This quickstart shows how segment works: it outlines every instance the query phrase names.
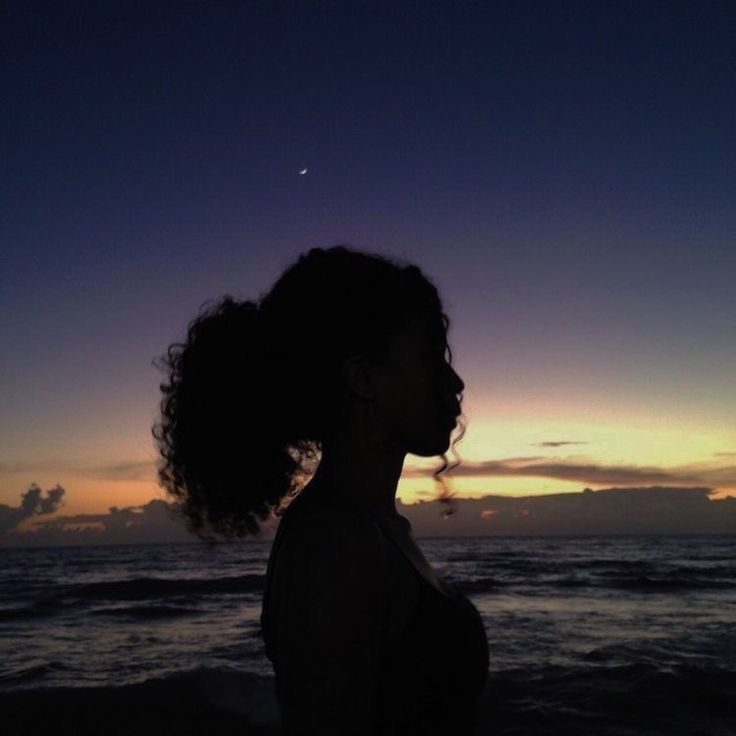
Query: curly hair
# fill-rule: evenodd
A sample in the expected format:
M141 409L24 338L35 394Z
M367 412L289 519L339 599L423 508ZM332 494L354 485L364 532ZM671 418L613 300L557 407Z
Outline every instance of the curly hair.
M168 381L161 384L160 416L151 429L160 455L158 474L160 484L177 503L190 531L213 543L212 531L227 539L259 534L261 525L271 514L280 515L301 489L332 430L341 400L341 365L353 353L379 361L386 357L392 337L420 315L436 315L437 332L452 360L447 338L450 321L443 311L437 288L416 266L340 245L329 248L313 248L293 262L259 301L238 301L228 294L190 321L184 343L174 343L153 363L167 373ZM444 474L454 466L443 453L443 464L433 475L440 488L439 499L449 506L444 516L454 511ZM463 438L463 423L452 447Z

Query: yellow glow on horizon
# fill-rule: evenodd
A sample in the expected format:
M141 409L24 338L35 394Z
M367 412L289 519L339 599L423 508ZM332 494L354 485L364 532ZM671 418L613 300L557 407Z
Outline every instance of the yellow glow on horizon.
M710 428L695 424L673 424L655 419L631 418L625 422L609 424L582 418L553 418L530 421L524 418L504 417L496 421L476 420L469 422L464 438L455 447L464 462L479 462L518 457L549 457L559 461L568 458L609 465L646 465L667 467L707 461L719 462L715 453L736 450L736 427ZM429 468L438 465L438 460L409 456L405 467ZM550 447L540 446L539 443L558 441L585 443Z
M505 414L488 410L483 417L470 417L465 436L456 448L464 467L487 462L500 464L517 458L519 466L532 460L560 464L659 469L663 471L698 474L718 468L724 469L736 466L736 426L705 425L697 421L673 420L665 416L620 415L608 421L569 411L550 412L548 407L538 408L535 417L528 408ZM104 514L112 506L123 507L144 505L153 499L171 500L155 479L155 458L140 442L140 447L134 444L107 454L108 459L84 463L67 460L57 454L42 462L26 464L34 470L5 470L0 478L0 502L17 507L21 495L34 481L44 490L60 484L67 490L59 515ZM460 497L543 495L557 493L581 492L586 486L595 489L621 484L517 475L461 476L450 471L446 477L452 490ZM408 455L398 489L398 497L406 504L436 499L439 489L431 475L441 464L440 457L424 458ZM145 468L129 480L108 478L98 469L96 478L82 471L81 467L116 468L110 457L120 459L120 465L132 465L150 463L150 472ZM713 499L736 495L733 471L724 471L713 480L696 484L719 488ZM581 443L544 446L545 441Z
M451 491L460 497L479 498L488 495L516 496L537 495L545 495L557 493L582 491L586 486L580 482L518 476L514 477L483 476L473 477L453 477L450 473L447 478ZM411 504L420 501L429 501L436 498L440 490L431 476L402 478L399 484L397 495L404 504Z

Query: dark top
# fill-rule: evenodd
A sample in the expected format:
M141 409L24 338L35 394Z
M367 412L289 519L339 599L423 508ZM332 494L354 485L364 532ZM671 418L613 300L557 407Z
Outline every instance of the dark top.
M285 553L292 556L280 569L278 594L273 589L276 556L286 536L288 512L282 517L270 556L260 624L267 654L275 669L277 696L282 709L282 725L284 734L332 733L331 724L320 725L324 714L337 702L344 723L352 712L359 711L364 701L358 699L355 706L345 703L353 690L372 688L370 716L356 712L356 718L373 719L373 728L359 732L387 736L468 736L475 733L476 706L489 672L488 640L477 608L453 585L441 580L445 594L428 582L378 520L371 519L380 555L380 573L370 580L363 576L351 581L349 561L324 542L318 546L328 551L304 570L297 549L309 545L310 536L325 532L314 528L314 523L302 525L303 533ZM407 624L390 634L384 601L374 601L372 580L389 576L398 559L409 565L417 582L413 613ZM339 651L312 652L302 643L316 631L322 647L331 638L318 623L333 614L332 627L339 617L352 616L354 592L363 582L372 592L364 597L363 607L375 609L375 618L360 615L377 634L354 648L350 629L334 647L346 653L341 659ZM341 578L336 583L331 576L321 585L317 568L326 566ZM313 585L322 586L319 599L306 600ZM286 570L290 567L300 570L293 578ZM294 633L281 633L279 624ZM320 689L319 680L332 681ZM339 597L344 582L348 593ZM409 520L399 517L410 531ZM306 703L316 702L312 711ZM359 674L370 669L370 675ZM284 710L290 713L284 721ZM370 656L362 654L370 648Z
M420 596L412 619L397 638L390 640L384 654L383 676L379 683L379 703L386 733L465 736L475 733L476 706L487 679L489 664L488 641L480 614L472 603L451 583L441 581L449 596L444 594L418 574Z

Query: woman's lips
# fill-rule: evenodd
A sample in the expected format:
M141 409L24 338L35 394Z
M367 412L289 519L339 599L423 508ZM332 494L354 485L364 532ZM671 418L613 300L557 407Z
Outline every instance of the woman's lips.
M456 426L457 422L457 418L462 414L460 407L459 406L450 410L450 413L445 413L444 418L448 423L452 427Z

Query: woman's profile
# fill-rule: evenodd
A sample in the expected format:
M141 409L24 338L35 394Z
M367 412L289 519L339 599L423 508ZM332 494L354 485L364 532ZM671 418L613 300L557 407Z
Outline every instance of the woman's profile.
M168 348L169 383L163 384L162 416L154 431L163 460L158 473L163 486L179 501L193 531L206 538L216 533L230 539L256 533L272 513L280 517L267 568L260 628L275 673L282 732L288 736L318 734L367 736L462 735L475 733L476 705L488 673L488 643L478 611L454 586L439 577L416 544L409 521L396 511L395 497L406 454L445 457L460 413L463 382L452 367L447 338L448 322L436 287L418 267L342 245L303 253L259 300L239 302L228 296L190 323L186 342Z

